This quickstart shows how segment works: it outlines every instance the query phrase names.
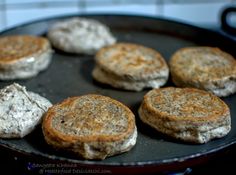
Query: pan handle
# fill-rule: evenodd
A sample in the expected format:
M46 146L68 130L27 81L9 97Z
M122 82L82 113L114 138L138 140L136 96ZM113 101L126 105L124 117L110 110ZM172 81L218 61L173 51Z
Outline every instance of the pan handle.
M236 27L229 24L228 19L230 18L228 18L231 13L232 16L232 13L235 13L236 16L236 7L229 7L227 8L222 11L221 18L221 28L226 32L232 35L236 35ZM236 25L236 22L235 23Z

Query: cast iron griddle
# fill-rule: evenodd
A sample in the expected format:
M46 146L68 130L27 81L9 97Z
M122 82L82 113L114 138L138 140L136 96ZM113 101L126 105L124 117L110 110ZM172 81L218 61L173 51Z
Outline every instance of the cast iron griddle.
M140 92L134 92L116 89L94 82L91 76L91 72L94 66L93 56L68 54L55 50L52 62L48 69L40 74L36 77L31 79L15 81L25 86L30 90L40 94L46 97L53 103L57 103L68 97L91 93L95 93L109 96L122 102L131 108L136 116L138 131L138 137L136 146L130 152L110 157L101 161L88 161L80 159L72 155L62 152L53 149L45 143L40 126L32 133L22 139L0 139L0 145L7 150L25 154L29 156L34 156L46 159L71 162L89 166L95 165L101 166L130 167L161 166L166 164L170 165L200 158L211 153L215 153L224 148L228 147L236 142L236 94L223 99L230 107L232 118L232 130L226 137L214 140L208 143L200 145L191 144L175 141L157 132L141 122L138 117L137 110L144 95L148 90ZM221 34L208 30L177 22L163 19L137 16L117 15L87 15L87 17L96 19L104 23L110 27L113 34L121 41L131 42L141 44L158 50L165 58L168 61L170 57L177 49L188 46L216 46L236 57L235 41L231 40ZM19 26L0 33L2 35L29 34L34 35L45 35L49 26L55 22L66 18L70 18L73 16L66 16L55 18L47 19L34 22ZM0 81L1 88L14 82L12 81ZM164 86L173 86L171 80Z

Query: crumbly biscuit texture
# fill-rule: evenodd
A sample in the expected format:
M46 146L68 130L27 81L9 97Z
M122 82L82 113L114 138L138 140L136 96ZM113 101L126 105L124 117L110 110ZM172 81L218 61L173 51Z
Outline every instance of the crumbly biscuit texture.
M116 39L112 34L107 26L96 20L78 17L77 17L75 18L74 18L62 21L56 23L49 29L48 36L54 47L63 51L71 53L76 53L93 54L98 50L103 47L112 44L116 43Z
M26 88L15 83L0 90L0 124L1 122L0 129L0 138L21 138L33 131L36 126L41 123L43 115L52 104L46 99L35 93L26 91Z

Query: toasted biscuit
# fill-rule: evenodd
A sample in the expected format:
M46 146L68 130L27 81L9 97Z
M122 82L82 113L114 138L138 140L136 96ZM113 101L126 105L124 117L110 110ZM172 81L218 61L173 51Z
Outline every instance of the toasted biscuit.
M232 56L225 52L224 52L217 48L205 47L191 47L187 48L184 48L177 51L172 57L170 61L170 69L172 77L173 82L178 86L186 87L194 87L206 90L211 92L218 96L227 96L236 92L236 60Z
M84 96L68 98L61 103L53 106L49 109L44 118L42 126L43 131L46 142L56 148L62 149L76 153L77 155L86 159L105 159L106 157L128 151L135 145L136 141L137 133L134 114L125 106L119 102L108 97L90 94Z
M62 21L56 23L49 29L48 33L48 37L54 47L61 50L65 52L74 53L94 54L96 51L105 46L115 43L116 41L115 37L112 35L108 27L101 23L101 22L91 19L90 19L78 17L74 18Z
M231 128L231 122L230 111L228 107L221 99L214 95L205 91L197 89L189 88L177 88L169 87L167 88L155 89L148 92L144 97L144 99L139 109L139 115L142 121L146 123L154 128L158 131L174 138L182 140L187 142L200 143L205 143L215 138L220 138L228 134Z
M156 51L150 48L145 47L140 45L128 43L120 43L109 46L103 48L97 53L95 58L96 64L95 68L92 74L95 80L116 87L131 90L139 91L145 88L157 88L165 84L168 78L169 72L168 66L162 56Z
M41 37L22 35L15 36L6 36L0 38L0 80L22 79L29 78L37 75L41 71L47 68L51 60L51 56L52 52L50 45L47 39Z
M46 99L35 93L26 91L26 88L15 83L0 90L0 121L1 125L0 126L0 138L21 138L33 131L36 126L40 123L43 115L52 104Z

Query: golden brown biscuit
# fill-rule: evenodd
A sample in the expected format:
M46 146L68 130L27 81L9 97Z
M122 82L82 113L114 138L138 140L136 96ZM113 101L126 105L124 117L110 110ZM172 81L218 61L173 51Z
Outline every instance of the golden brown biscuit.
M119 43L103 48L95 55L96 66L92 74L95 80L119 88L123 88L123 89L139 91L145 88L157 88L165 84L168 78L169 72L168 66L162 56L158 52L153 49L145 47L141 45L134 44L128 43Z
M207 47L190 47L188 48L184 48L177 51L172 57L170 61L170 69L173 82L178 86L185 87L194 87L206 90L211 92L218 96L227 96L236 92L236 60L228 53L224 52L217 48Z
M36 75L41 71L47 68L51 60L52 51L50 44L46 38L26 35L18 35L14 36L5 36L0 38L0 80L22 79L32 77Z
M228 107L221 99L214 95L208 92L202 90L191 88L179 88L169 87L167 88L155 89L150 91L145 95L142 103L139 109L139 115L142 121L146 123L154 128L158 131L174 138L182 140L187 142L200 143L205 143L215 138L220 138L228 134L231 128L231 122L230 111Z
M55 105L49 109L44 118L42 128L46 142L56 148L62 149L76 153L77 155L86 159L105 159L106 157L128 151L135 145L136 141L137 133L134 114L125 106L119 102L111 98L99 95L90 94L78 97L74 97L66 99L62 103Z

